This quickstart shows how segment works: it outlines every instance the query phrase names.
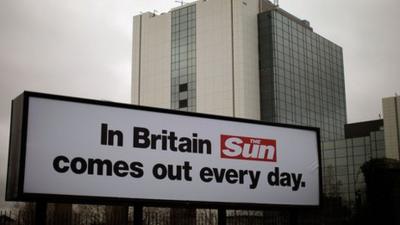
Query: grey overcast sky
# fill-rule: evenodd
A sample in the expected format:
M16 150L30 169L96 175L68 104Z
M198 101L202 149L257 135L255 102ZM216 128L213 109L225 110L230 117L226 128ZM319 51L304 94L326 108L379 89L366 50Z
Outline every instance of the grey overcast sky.
M10 107L11 100L25 90L123 102L130 102L131 45L132 16L147 11L165 12L179 5L175 0L68 0L64 1L44 0L0 0L0 209L4 198L5 175L8 146ZM280 0L280 6L287 11L303 19L309 20L314 31L343 47L344 51L348 121L353 122L376 119L381 111L381 98L400 93L400 62L399 58L400 46L400 0Z

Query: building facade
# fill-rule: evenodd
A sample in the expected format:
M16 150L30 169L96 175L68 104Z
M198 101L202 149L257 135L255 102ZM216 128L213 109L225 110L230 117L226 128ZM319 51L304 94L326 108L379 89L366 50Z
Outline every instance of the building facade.
M394 97L387 97L382 100L383 112L385 128L385 154L388 158L399 159L400 151L400 99L399 95Z
M259 35L261 107L261 119L265 121L319 127L321 134L322 140L332 140L344 138L344 126L346 122L346 107L342 48L314 32L307 21L299 19L281 9L277 8L258 14L259 24Z
M346 110L343 57L342 48L314 32L309 23L294 16L266 0L201 0L172 9L170 12L159 15L146 13L133 17L132 103L142 105L260 120L271 122L319 127L321 132L321 140L327 142L322 145L324 191L330 195L345 196L345 200L352 201L356 192L362 184L359 180L359 166L368 159L382 156L383 131L377 129L368 131L366 136L345 138Z
M365 194L365 187L364 176L361 171L361 166L370 160L381 158L389 158L399 160L400 126L399 120L400 116L400 98L397 96L393 97L382 98L383 119L350 124L345 124L345 138L322 143L322 154L323 190L326 195L340 197L350 205L354 204L357 198Z
M314 32L309 22L298 18L266 0L201 0L172 9L170 12L159 15L145 13L134 17L133 26L132 103L142 105L260 120L271 122L318 127L321 131L322 151L323 192L326 196L339 197L351 206L365 190L365 183L360 167L366 162L372 159L385 157L399 159L400 151L400 97L383 98L383 108L384 120L347 124L343 56L343 51L341 47Z
M213 114L262 120L272 122L320 127L322 140L330 140L344 137L343 127L346 122L346 114L342 49L314 32L307 21L301 20L276 6L266 0L201 0L172 9L170 12L159 15L145 13L134 17L133 46L132 103L136 104Z
M346 125L346 138L323 142L321 154L322 158L323 186L323 192L328 196L337 197L341 197L343 201L349 205L351 205L355 203L357 197L361 197L361 194L365 193L365 185L364 178L361 167L364 163L372 159L381 158L385 158L385 144L383 120L377 120Z
M133 30L132 103L136 104L153 106L221 115L256 119L260 119L259 72L257 15L260 11L263 1L253 0L244 1L230 0L201 0L175 8L169 12L159 15L145 13L134 17ZM265 0L264 4L271 4Z

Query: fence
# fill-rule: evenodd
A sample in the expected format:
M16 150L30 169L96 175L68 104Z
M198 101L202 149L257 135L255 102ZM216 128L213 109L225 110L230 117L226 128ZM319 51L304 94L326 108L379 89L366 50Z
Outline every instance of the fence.
M288 210L261 211L241 210L226 210L226 221L227 225L289 225L293 224L304 225L317 225L321 224L328 225L341 225L349 224L351 214L346 208L335 205L325 205L325 207L318 209L305 209L297 210L294 218L293 212ZM128 217L121 220L121 214L112 214L106 213L105 207L93 207L89 210L84 211L74 209L71 213L63 214L54 214L51 209L47 209L47 225L113 225L120 224L133 225L133 208L131 207L128 213ZM175 209L163 208L144 208L143 213L143 225L218 225L218 211L215 209L193 209L192 213L174 214ZM0 211L0 225L34 225L34 216L35 214L33 206L28 208Z

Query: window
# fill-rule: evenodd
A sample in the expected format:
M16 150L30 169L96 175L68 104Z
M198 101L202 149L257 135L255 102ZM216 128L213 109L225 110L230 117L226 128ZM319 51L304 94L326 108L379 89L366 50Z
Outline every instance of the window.
M180 84L179 87L179 92L184 92L188 90L188 84L186 83L182 84Z
M188 105L188 100L186 99L182 100L180 100L179 103L179 108L186 108Z

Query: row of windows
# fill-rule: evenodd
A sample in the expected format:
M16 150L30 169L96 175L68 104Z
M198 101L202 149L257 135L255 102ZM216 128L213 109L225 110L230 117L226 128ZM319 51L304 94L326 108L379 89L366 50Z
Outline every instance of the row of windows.
M372 154L365 155L344 157L330 158L325 158L328 157L324 155L324 163L322 163L326 166L330 166L330 165L338 167L339 166L345 166L346 168L357 168L367 161L373 158L379 158L384 156L384 151L380 150ZM348 170L351 171L350 169Z
M178 100L192 99L196 98L196 96L195 92L192 92L187 91L183 92L179 92L179 94L176 94L172 95L172 100L175 102L180 101ZM195 104L190 105L192 106Z
M278 29L273 29L271 33L271 37L274 41L278 41L281 43L285 42L289 42L294 45L303 47L307 47L307 49L323 49L322 51L327 54L336 55L341 55L342 53L342 49L338 46L334 44L326 44L322 42L321 42L317 39L313 39L305 37L304 35L300 34L295 31L286 31Z
M330 79L334 81L338 80L341 77L343 77L343 70L339 66L331 64L326 64L321 62L319 63L315 61L300 60L296 60L292 58L284 57L277 57L273 58L274 62L273 66L277 67L282 70L292 73L298 73L303 74L307 76L314 75L319 75L323 78ZM330 74L335 77L329 77L329 78L325 76L326 73ZM312 74L309 75L310 71ZM273 65L268 65L271 66Z
M187 28L186 28L182 26L179 28L175 28L171 31L173 32L171 38L172 41L177 41L179 39L191 38L191 37L196 35L196 32L195 27L188 26Z
M279 46L274 46L280 48L277 50L283 51L285 47L286 48L291 48L294 52L311 55L317 55L328 58L334 58L341 59L342 55L342 52L338 50L333 50L330 48L325 48L322 46L317 46L303 42L302 41L298 42L297 39L289 39L278 35L273 37L275 38L273 39L275 43L279 44Z
M278 101L285 101L285 99L289 100L291 104L295 104L304 105L306 102L292 102L301 100L308 101L308 104L318 105L328 109L333 109L337 108L344 109L344 102L342 98L335 93L334 94L334 89L327 88L325 89L319 89L312 85L300 85L296 82L292 82L292 84L284 83L274 82L276 85L274 94ZM332 93L324 95L323 91L327 91L332 90ZM316 112L321 112L322 110L317 109ZM273 94L271 91L266 94ZM315 102L317 101L324 101L322 102ZM311 90L304 90L309 89Z
M322 70L318 70L310 68L306 68L299 66L298 68L297 66L293 64L289 64L285 68L285 64L280 62L279 64L277 61L273 67L274 72L287 77L287 78L294 79L298 78L299 80L302 79L308 79L315 80L321 83L321 84L325 82L326 81L328 81L333 84L338 85L344 85L344 82L343 73L331 72L327 71L323 72Z
M327 54L323 54L320 52L314 52L310 50L300 49L297 48L293 46L286 46L282 44L278 43L274 45L273 56L282 60L297 60L302 62L306 62L310 64L313 62L317 62L326 65L330 65L339 66L343 64L342 57L338 57L331 55Z
M175 93L179 93L179 85L186 84L187 84L188 88L188 90L193 91L195 91L194 90L196 86L196 81L195 76L181 76L183 77L173 78L172 78L171 82L171 86L173 89Z
M342 157L351 156L364 156L369 152L374 151L378 151L384 149L384 142L382 141L380 142L375 142L371 144L373 145L355 146L350 146L346 148L326 149L325 149L323 154L328 158Z
M183 99L185 100L181 100L174 102L171 103L171 108L176 109L178 109L182 111L196 111L196 105L192 103L195 102L195 99Z
M298 113L294 113L286 111L281 111L277 117L275 119L289 121L294 121L297 125L299 122L302 126L303 125L313 126L321 128L321 132L334 133L343 133L343 128L339 126L336 126L332 123L325 123L327 122L321 120L317 120L317 119L312 117L305 113L302 114ZM324 127L321 126L324 125Z
M289 63L286 63L287 65L285 68L285 63L282 63L275 62L273 67L272 68L273 71L281 76L285 76L287 78L297 78L295 77L303 78L312 79L320 81L329 81L333 83L342 84L344 80L343 75L343 73L334 73L327 71L324 74L321 69L317 67L307 66L303 69L301 66L297 67L293 64Z
M179 45L179 42L177 45L173 45L171 46L172 48L171 54L174 55L180 54L190 51L188 52L193 51L197 50L196 49L196 46L194 41L193 43L187 43L184 45Z
M297 29L303 29L304 27L297 22L296 22L291 19L290 19L275 11L273 13L272 11L272 16L274 19L274 21L278 21L288 25L292 25L293 27L295 26L299 28Z
M325 94L319 90L321 89L314 89L310 86L305 86L301 89L296 89L291 86L280 85L280 84L276 82L275 91L275 96L278 102L288 102L287 104L309 105L310 110L317 112L321 112L325 109L339 109L339 111L345 109L345 102L343 98L329 97L329 95L323 96L321 95ZM307 92L302 92L306 88L312 89ZM300 100L304 100L304 102L296 102ZM313 106L316 109L312 109Z
M288 121L295 121L298 123L302 123L306 122L308 123L309 126L313 126L321 128L321 132L336 133L343 133L343 127L335 125L339 122L335 121L335 123L327 123L326 121L316 118L311 115L307 113L302 112L304 113L289 111L283 111L282 109L280 112L278 108L279 117L278 116L275 118L279 120L275 122L279 122L280 119ZM307 125L307 124L303 124L303 125Z
M281 95L276 97L276 107L284 109L303 109L308 112L317 114L319 116L326 118L337 118L337 114L341 115L345 115L345 113L341 113L346 107L337 103L331 102L331 104L324 102L323 104L319 104L314 101L311 101L310 98L306 98L293 95L289 96L283 92Z
M330 150L329 149L341 148L345 148L348 146L353 147L364 147L369 145L370 144L384 141L384 133L380 131L376 131L378 132L372 132L369 137L363 137L351 139L342 140L334 142L328 142L324 143L324 149Z
M315 67L331 67L332 70L341 71L341 67L343 64L342 59L330 57L328 56L326 57L321 55L309 53L305 54L306 53L297 52L293 51L290 47L282 47L282 49L275 49L273 52L273 59L277 59L280 60L285 61L288 63L293 63L295 62L304 65L312 65Z
M196 10L194 5L176 10L172 13L171 44L171 90L171 108L187 111L196 111L196 41Z
M274 41L282 45L291 46L295 46L299 49L303 49L307 51L317 52L317 50L318 50L325 55L330 55L334 57L340 57L342 54L342 50L341 48L337 46L332 44L328 45L323 44L317 41L313 41L310 39L305 39L304 37L300 36L295 36L298 34L294 33L290 34L291 33L282 32L281 30L277 30L273 32L272 31L272 36L271 36Z
M181 54L172 55L171 58L172 63L181 62L189 61L190 60L194 60L193 63L197 62L195 61L196 55L196 51L194 50L186 52L179 53Z
M324 102L318 102L311 100L310 94L306 94L309 97L301 96L300 92L295 92L292 90L286 90L282 89L277 91L275 104L283 108L292 106L301 106L312 112L319 114L326 112L331 115L336 114L346 114L342 112L345 108L344 102L338 101L332 101L332 99L328 99Z
M293 96L280 96L276 98L276 103L277 103L276 107L282 110L289 111L291 111L295 109L303 109L308 112L309 112L310 115L316 115L316 117L327 118L337 118L337 116L332 116L328 117L323 114L330 115L332 115L335 110L339 111L345 108L341 107L340 109L339 105L335 106L336 105L327 106L329 105L323 105L313 102L306 98L301 98Z
M196 63L197 62L193 59L189 59L189 60L182 61L175 63L174 62L171 66L173 71L178 71L176 70L182 71L181 74L187 74L182 72L184 71L182 70L188 70L186 69L191 68L195 69ZM189 73L194 73L195 71L195 70L192 72L186 72Z
M317 37L316 39L306 38L305 36L295 32L296 31L286 31L278 29L274 29L272 32L272 36L273 40L278 42L281 43L288 42L293 45L298 46L301 48L305 48L310 50L317 49L322 49L322 52L327 54L332 55L340 56L342 53L342 49L338 46L334 44L329 43L329 44L324 43L319 41Z
M308 90L304 90L304 87L311 88L315 91L324 90L328 96L339 97L344 94L344 90L339 91L338 88L339 86L340 88L344 87L344 82L340 79L332 79L335 77L330 77L331 79L327 79L320 74L316 74L312 73L308 74L304 72L302 73L294 72L296 71L282 70L277 67L277 70L282 71L279 73L275 73L280 76L274 77L277 84L283 86L287 85L294 89L296 84L301 86L303 92L307 93L311 92Z
M180 109L184 111L187 111L187 109L185 110L183 110L183 108L187 108L189 107L193 109L195 109L195 98L186 98L188 99L184 99L176 101L178 103L175 103L175 100L172 104L172 108L176 109Z
M292 26L288 26L287 24L283 23L278 20L273 20L273 27L272 31L274 32L278 32L282 33L284 32L288 35L293 35L297 37L301 37L303 39L307 41L307 43L318 43L326 47L333 46L331 47L336 47L341 48L334 43L315 33L310 30L301 28L299 29L298 30L299 26L298 25L294 23L292 23L296 25Z
M194 4L193 6L189 6L184 8L182 8L178 10L172 11L172 19L174 19L180 16L182 16L193 13L196 13L196 8Z
M325 79L323 79L320 77L305 77L304 74L285 73L276 78L275 83L283 88L287 88L288 90L293 89L301 91L301 93L317 92L321 90L327 94L319 97L322 97L320 98L329 97L326 99L338 97L340 98L345 91L335 91L339 88L344 88L343 82ZM305 90L305 87L313 89L311 90Z
M273 38L276 42L276 40L283 41L288 41L297 45L302 46L306 46L309 48L317 49L316 48L324 49L323 51L330 54L336 55L340 55L342 52L342 48L332 43L325 43L320 41L320 37L316 37L315 39L309 38L304 35L299 33L294 30L287 30L277 29L276 27L272 30L271 34L272 34L271 38Z
M304 86L300 89L294 88L292 84L292 86L287 86L281 85L275 81L277 87L275 89L275 97L277 102L286 102L286 104L294 104L308 106L308 108L312 108L310 110L314 111L318 113L322 112L326 110L331 110L338 109L336 113L341 113L340 111L345 109L345 104L344 97L340 96L324 95L323 91L319 89L315 89L315 91L304 92L305 88L313 89L313 87L308 85ZM312 107L316 107L313 110ZM329 113L334 113L333 111Z
M179 25L187 23L189 23L196 20L196 15L195 13L191 13L189 14L183 15L175 18L171 20L171 24L176 26Z
M333 123L326 123L325 121L319 120L310 116L309 114L291 113L293 112L284 111L280 111L278 116L275 118L279 121L274 121L277 122L284 122L279 120L284 120L285 122L289 121L293 121L297 123L296 124L300 123L301 125L312 126L320 128L321 132L321 134L324 132L331 134L343 134L343 128L339 126L335 126L335 124Z
M185 91L194 91L195 87L196 87L196 83L195 79L191 79L187 77L180 77L178 78L173 78L171 87L175 90L176 90L176 93L182 92L184 91L179 91L179 86L184 84L187 85L188 89Z
M341 123L345 123L345 115L340 116L338 115L333 118L331 117L326 116L322 113L310 112L307 108L296 106L291 106L280 104L275 110L278 115L290 115L293 117L297 116L298 117L302 116L308 118L313 119L311 120L327 125L323 127L327 127L329 129L336 127L343 129L343 126L341 126ZM325 115L329 115L330 114L325 114Z
M288 70L292 69L296 69L305 71L309 72L310 71L320 72L331 73L334 75L338 76L343 74L343 70L340 64L336 64L332 62L328 62L328 60L317 60L302 58L297 58L294 56L287 56L283 54L280 53L279 55L277 54L270 60L275 60L275 66L279 66L280 68Z
M185 28L181 28L186 26L190 27L194 27L196 22L196 20L194 19L192 19L192 17L195 18L196 16L195 14L191 14L189 19L189 17L181 17L181 20L180 18L179 23L172 23L173 26L175 26L175 29L172 29L173 32L180 31L178 30L182 30Z
M304 55L304 57L320 56L320 58L338 59L338 60L342 58L342 57L341 53L335 54L331 53L333 52L328 52L326 49L303 45L302 43L298 44L292 41L284 39L280 39L276 37L274 40L275 46L274 45L274 50L276 50L289 54L293 52L296 53Z
M190 67L185 67L181 68L178 66L173 67L173 66L171 67L172 71L171 74L173 77L180 76L188 75L192 74L196 74L196 69L195 65Z
M291 56L287 56L281 55L282 56L277 56L271 59L271 60L275 60L275 65L273 66L278 66L282 69L286 69L287 70L292 69L296 69L305 71L310 72L315 71L315 72L324 70L323 71L328 73L331 72L334 76L336 73L336 76L343 75L343 71L342 67L338 64L330 63L326 63L326 61L311 60L297 59Z
M344 108L344 99L340 93L336 93L335 90L338 86L327 86L323 85L322 88L318 88L316 85L312 85L304 84L304 82L297 82L292 80L287 82L276 81L274 82L275 86L275 94L277 98L286 99L284 98L296 99L292 101L304 100L308 100L309 102L317 104L315 101L323 101L318 104L330 109L333 108L337 108L337 106L343 106L340 108ZM299 102L296 104L303 104L303 102ZM270 95L274 93L269 92ZM311 90L305 90L309 88ZM329 93L323 93L327 91ZM342 94L344 95L344 91Z
M371 146L365 146L365 151L359 151L355 152L350 148L343 152L330 151L324 150L323 155L326 160L333 159L347 158L352 162L353 158L354 159L354 163L360 163L365 162L365 161L371 159L367 156L373 157L377 157L385 155L384 154L384 143L382 142L377 145L382 147L378 147L368 148Z
M307 115L303 115L300 117L289 115L285 116L284 112L278 116L274 118L278 121L273 121L276 122L291 122L294 124L302 125L307 126L311 126L320 128L321 135L323 134L332 135L343 134L343 129L339 127L334 127L334 126L327 128L326 124L322 122L314 120L316 119L309 117L305 116ZM326 128L322 128L322 125L326 126L324 127Z
M272 15L273 20L271 20L275 23L285 24L293 29L301 31L306 31L306 32L309 36L316 37L317 37L323 41L327 42L328 43L333 43L328 40L315 33L313 33L310 29L304 28L306 27L302 24L299 24L299 22L295 21L292 19L287 17L276 11L272 11L271 15ZM268 24L267 22L266 25Z
M194 11L187 11L186 13L184 9L180 9L172 13L171 20L171 24L173 25L177 25L182 21L184 21L196 19L196 12ZM177 12L178 11L180 12Z
M351 139L341 140L333 142L327 142L323 143L323 147L326 151L338 149L343 149L347 148L354 149L362 149L367 148L370 146L377 146L376 142L377 143L385 142L384 141L384 133L380 131L376 132L371 133L371 136L367 137L363 137Z
M276 102L277 106L281 106L283 108L288 106L289 108L291 105L298 106L302 106L306 108L311 112L316 112L314 113L320 114L324 112L328 112L328 114L335 114L333 113L346 114L342 112L345 108L345 102L339 101L331 101L335 99L325 99L325 102L317 102L317 100L312 100L312 94L316 95L317 97L318 93L309 93L306 95L309 97L301 96L300 92L295 92L289 88L285 91L284 89L277 91L276 97ZM322 98L318 98L319 101L322 101Z
M343 112L346 108L344 103L338 102L325 102L321 104L310 100L310 98L300 97L293 92L291 93L279 92L280 93L276 98L275 104L277 108L280 108L288 110L297 109L304 109L311 113L313 113L321 117L330 118L341 118L338 116L347 115ZM329 117L326 115L331 115Z
M190 35L192 36L181 37L183 38L177 38L174 40L172 40L171 46L172 48L176 48L181 47L179 48L184 49L183 46L189 47L188 45L188 44L192 46L189 46L192 47L194 49L196 48L195 43L195 35ZM186 49L185 51L187 51Z
M309 114L303 113L304 114L298 113L294 114L290 112L285 111L281 111L279 115L276 119L284 120L289 121L293 121L297 124L312 126L316 127L321 128L321 133L324 132L332 134L337 133L343 133L343 128L339 126L335 126L335 124L333 123L328 123L325 121L319 120L310 116Z

